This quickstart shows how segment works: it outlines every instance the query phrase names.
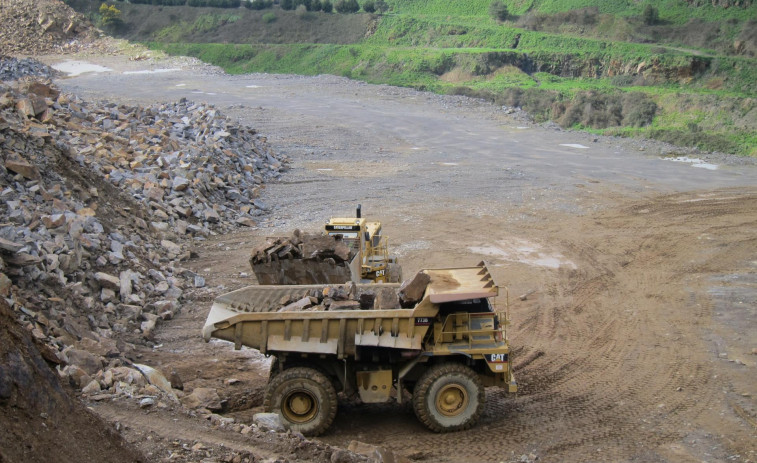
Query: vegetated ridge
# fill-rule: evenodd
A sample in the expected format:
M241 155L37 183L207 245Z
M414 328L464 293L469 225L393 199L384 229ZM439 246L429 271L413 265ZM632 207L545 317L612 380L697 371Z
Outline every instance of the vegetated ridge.
M119 1L112 4L122 12L122 22L110 32L174 53L194 56L223 67L230 73L267 72L312 75L322 73L337 74L369 82L406 86L438 92L464 94L527 110L538 121L552 120L564 127L580 128L611 135L651 137L681 145L733 153L757 155L757 78L757 7L748 1L585 2L545 0L515 0L505 1L471 0L460 2L386 1L386 13L343 14L307 10L308 1L293 11L274 5L261 9L136 5ZM99 2L88 0L68 0L71 5L98 21Z

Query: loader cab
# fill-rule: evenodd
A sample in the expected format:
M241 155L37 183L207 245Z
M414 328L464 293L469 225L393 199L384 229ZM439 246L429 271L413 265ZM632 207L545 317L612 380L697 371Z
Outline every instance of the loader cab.
M382 236L382 226L380 221L368 221L361 216L361 208L358 204L355 217L341 218L332 218L327 221L325 227L325 233L343 241L358 258L360 275L361 280L368 282L389 282L391 278L389 272L388 264L396 264L396 260L388 255L388 240ZM401 278L401 272L396 278Z
M360 253L363 246L365 223L365 219L359 218L332 218L325 224L325 233L330 236L341 237L342 241L356 254Z

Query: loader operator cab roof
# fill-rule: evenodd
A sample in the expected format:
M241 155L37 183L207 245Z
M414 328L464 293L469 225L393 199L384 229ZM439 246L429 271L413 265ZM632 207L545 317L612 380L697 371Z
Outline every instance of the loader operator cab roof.
M325 225L326 234L333 236L341 235L348 245L352 247L360 240L360 233L367 233L366 240L370 242L372 246L378 246L381 239L381 229L382 227L380 222L369 222L364 218L331 218ZM353 240L352 244L348 240Z

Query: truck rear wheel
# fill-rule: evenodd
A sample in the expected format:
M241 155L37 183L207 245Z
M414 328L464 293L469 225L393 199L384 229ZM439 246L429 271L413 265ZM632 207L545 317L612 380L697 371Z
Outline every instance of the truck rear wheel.
M413 406L416 416L426 427L436 432L447 432L468 429L478 421L483 410L485 398L485 390L476 373L464 365L451 363L436 365L425 372L417 383L413 393Z
M326 375L314 369L305 367L296 367L283 371L269 380L264 399L264 408L267 412L278 413L284 423L289 429L299 432L307 436L316 436L325 432L332 423L336 415L337 407L337 397L334 387Z

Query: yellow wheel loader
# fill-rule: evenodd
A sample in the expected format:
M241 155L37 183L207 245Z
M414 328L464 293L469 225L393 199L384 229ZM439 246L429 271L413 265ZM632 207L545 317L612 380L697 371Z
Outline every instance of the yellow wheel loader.
M265 285L285 285L343 283L350 281L358 283L397 283L402 281L402 272L396 258L389 255L387 238L382 235L382 224L377 221L367 221L361 214L361 206L358 205L355 217L332 218L327 221L322 235L308 235L296 230L291 238L269 238L266 243L253 249L250 262L259 283Z

